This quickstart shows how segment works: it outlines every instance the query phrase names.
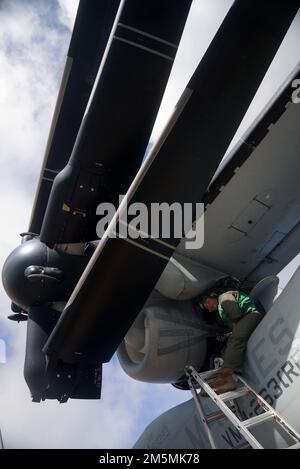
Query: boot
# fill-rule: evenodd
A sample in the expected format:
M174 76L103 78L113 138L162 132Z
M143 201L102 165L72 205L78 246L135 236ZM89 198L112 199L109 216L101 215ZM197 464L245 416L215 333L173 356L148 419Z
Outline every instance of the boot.
M233 375L233 370L229 368L221 368L221 369L217 376L209 383L211 388L218 394L220 394L233 390L237 388L237 384L232 375ZM202 388L199 394L203 397L207 397L208 395Z
M228 368L222 368L218 376L212 385L212 389L217 393L215 394L222 394L226 392L231 391L237 388L237 382L234 380L233 375L234 371L232 369Z

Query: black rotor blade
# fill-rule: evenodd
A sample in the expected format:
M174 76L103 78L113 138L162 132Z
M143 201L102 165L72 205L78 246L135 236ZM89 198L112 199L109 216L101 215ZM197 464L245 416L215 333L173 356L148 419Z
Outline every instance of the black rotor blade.
M96 208L100 201L117 201L120 194L125 194L141 164L167 82L192 0L182 0L178 2L171 0L128 0L121 3L109 43L105 61L101 65L99 75L76 141L69 163L59 175L55 178L41 232L41 241L50 244L83 242L96 238Z
M36 234L40 233L43 220L54 178L58 174L69 160L81 122L96 76L107 42L119 4L121 0L81 0L78 9L67 57L64 71L49 135L37 190L28 230Z
M166 130L139 172L128 192L129 203L140 201L148 206L153 202L196 202L201 200L220 162L284 37L298 9L298 1L284 2L280 1L241 0L234 3L189 83ZM80 360L92 349L101 362L108 361L120 343L154 287L179 241L174 236L167 239L133 239L110 238L115 228L112 223L101 241L44 348L44 352L54 361L58 359L72 363Z

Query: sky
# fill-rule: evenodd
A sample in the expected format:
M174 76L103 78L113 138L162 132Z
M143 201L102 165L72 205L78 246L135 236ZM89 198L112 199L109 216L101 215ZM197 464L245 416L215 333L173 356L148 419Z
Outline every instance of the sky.
M0 140L1 144L0 207L4 223L0 235L0 266L9 254L20 242L19 234L27 229L35 191L55 103L78 4L78 0L0 0ZM23 378L23 368L26 327L24 323L14 324L5 319L10 312L10 301L1 288L0 293L0 423L6 448L122 448L131 447L147 424L167 409L190 398L189 393L177 390L169 385L152 385L138 382L127 377L121 369L116 358L104 365L102 397L100 401L70 401L64 405L49 401L39 404L31 403L28 389ZM155 141L189 79L231 5L232 0L194 0L151 140ZM300 15L298 14L267 74L231 145L238 139L300 60ZM280 277L282 288L299 263L299 255ZM4 352L4 341L6 345L6 363L1 363Z

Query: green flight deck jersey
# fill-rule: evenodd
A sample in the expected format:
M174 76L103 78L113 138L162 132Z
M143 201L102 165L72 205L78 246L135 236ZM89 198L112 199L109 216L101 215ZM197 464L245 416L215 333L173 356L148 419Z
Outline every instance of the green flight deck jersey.
M241 291L228 291L218 296L218 312L219 316L224 323L232 330L233 323L238 321L247 314L252 313L260 314L252 299L248 295Z

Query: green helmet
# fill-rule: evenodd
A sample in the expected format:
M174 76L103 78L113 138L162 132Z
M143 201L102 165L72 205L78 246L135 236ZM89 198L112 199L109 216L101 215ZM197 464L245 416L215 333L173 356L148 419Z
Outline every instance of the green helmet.
M218 298L219 294L215 292L214 292L205 293L205 294L201 296L200 297L197 302L200 308L204 310L205 309L204 304L207 298Z

